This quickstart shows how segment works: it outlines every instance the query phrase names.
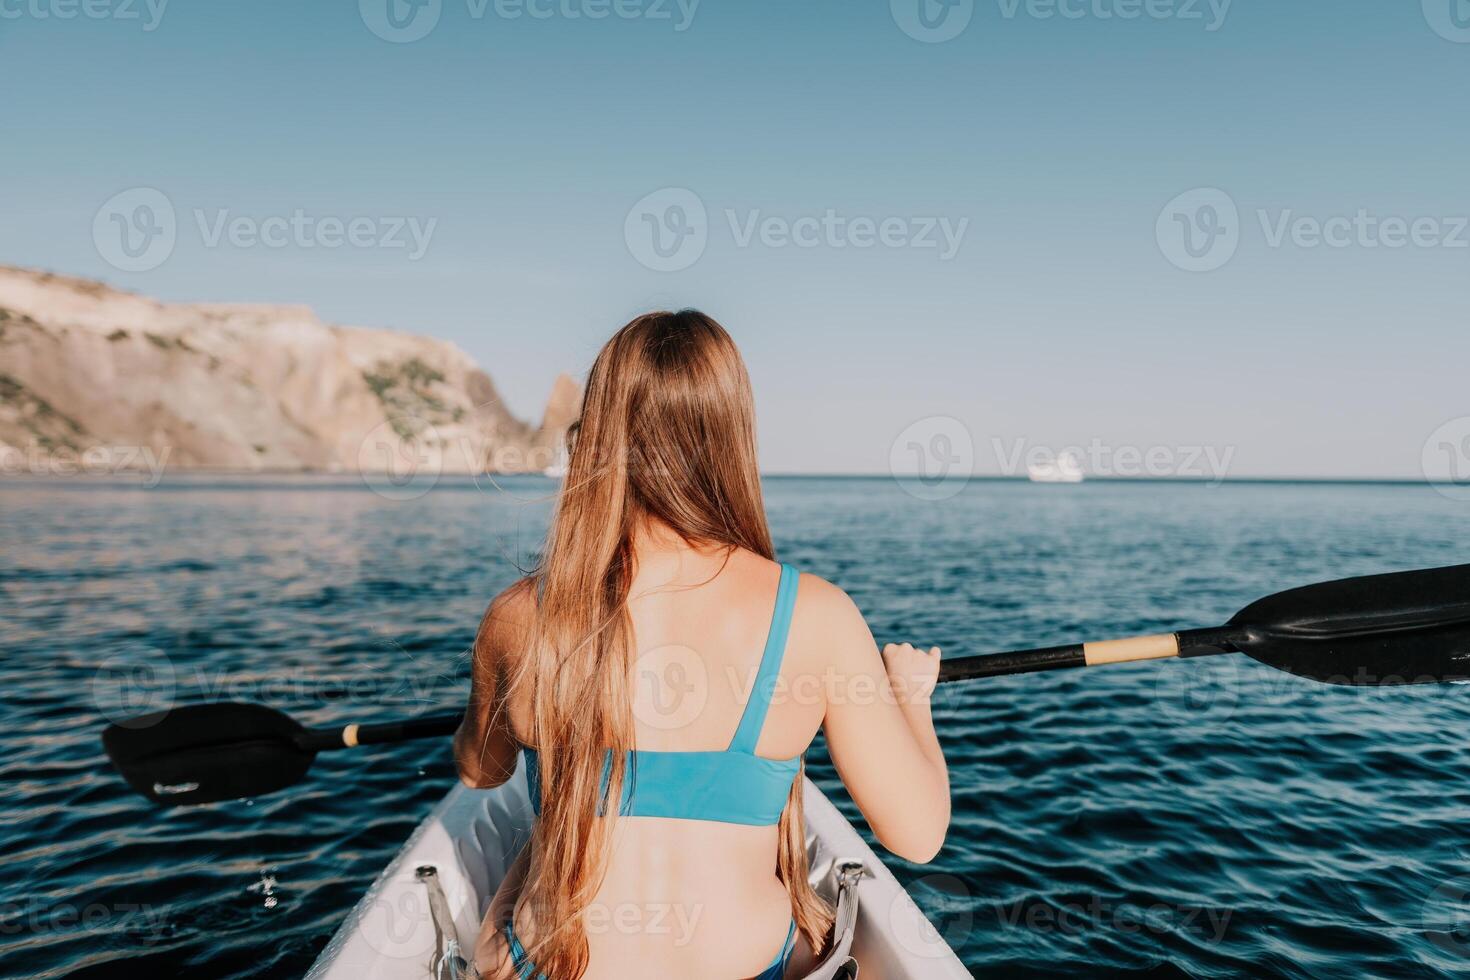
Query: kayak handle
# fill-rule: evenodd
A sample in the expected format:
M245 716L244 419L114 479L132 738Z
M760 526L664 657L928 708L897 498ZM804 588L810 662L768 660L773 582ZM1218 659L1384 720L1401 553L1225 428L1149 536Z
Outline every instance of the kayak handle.
M308 729L297 737L297 743L303 750L315 752L366 745L382 744L452 735L458 728L463 718L462 711L382 723L364 724L355 723L326 729Z
M1238 627L1225 626L1088 643L1067 645L949 659L941 662L938 681L944 683L1006 675L1179 657L1188 658L1238 652L1235 641L1246 637L1246 631Z

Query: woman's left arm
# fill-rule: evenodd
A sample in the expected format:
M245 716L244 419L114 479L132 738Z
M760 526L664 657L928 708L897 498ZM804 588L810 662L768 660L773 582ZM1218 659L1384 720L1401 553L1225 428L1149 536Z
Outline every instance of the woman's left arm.
M529 630L531 592L525 579L505 591L492 602L481 623L472 652L471 689L466 715L454 737L454 754L460 780L471 788L490 788L504 784L515 772L519 746L512 733L505 698L504 679L507 653L523 642Z

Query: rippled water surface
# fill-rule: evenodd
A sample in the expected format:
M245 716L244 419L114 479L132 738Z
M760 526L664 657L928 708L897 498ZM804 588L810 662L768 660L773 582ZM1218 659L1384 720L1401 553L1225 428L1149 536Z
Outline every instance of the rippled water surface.
M390 501L356 484L309 480L190 480L160 486L0 484L0 867L0 974L113 976L119 966L201 976L300 975L384 863L453 779L446 742L325 756L298 789L256 800L167 813L150 808L107 769L97 736L105 721L174 701L221 698L267 701L313 724L455 707L466 691L467 648L486 601L532 559L548 512L549 481L443 484L416 500ZM935 713L952 771L956 823L933 866L890 864L975 973L1012 976L1441 976L1470 969L1470 686L1346 690L1297 680L1236 656L980 681L946 688ZM979 482L947 501L919 502L889 480L770 479L767 502L781 557L849 589L881 638L940 643L952 655L1217 624L1261 594L1326 578L1470 561L1470 511L1424 488L1374 486L1090 484L1071 488ZM818 744L810 772L856 818Z

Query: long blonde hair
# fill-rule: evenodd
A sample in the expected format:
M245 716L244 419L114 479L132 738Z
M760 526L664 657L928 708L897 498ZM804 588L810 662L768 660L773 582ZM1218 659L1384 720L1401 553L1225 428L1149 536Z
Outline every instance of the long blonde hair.
M748 376L733 340L715 320L695 310L642 315L621 328L604 346L590 371L580 419L571 432L569 468L541 563L531 577L539 598L531 642L510 673L511 688L528 689L533 707L529 735L538 753L542 808L533 832L533 856L515 913L533 923L527 952L539 972L557 980L583 976L589 956L584 916L602 883L613 829L635 739L631 704L632 626L626 603L634 573L633 534L644 521L661 521L688 542L742 549L773 558L756 459L753 403ZM789 890L796 927L815 950L823 949L833 912L809 885L800 775L794 783L780 823L776 871Z

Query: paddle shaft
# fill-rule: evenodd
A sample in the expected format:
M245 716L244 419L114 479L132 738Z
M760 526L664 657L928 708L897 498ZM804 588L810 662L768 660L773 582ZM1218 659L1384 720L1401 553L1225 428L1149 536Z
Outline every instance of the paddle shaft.
M1235 652L1234 640L1245 635L1241 627L1216 627L1114 640L954 658L941 663L938 681L944 683L1025 673L1179 657L1188 658Z
M424 738L443 737L453 734L463 719L463 711L375 724L353 724L327 729L312 729L304 731L296 740L302 750L316 752L366 745L387 744Z
M1107 641L962 657L942 662L938 682L945 683L989 677L1117 663L1180 657L1197 657L1231 652L1231 638L1240 634L1239 628L1221 627ZM447 713L400 721L372 724L353 724L325 729L309 729L299 736L296 743L304 750L315 752L366 745L384 744L452 735L462 721L463 713Z

